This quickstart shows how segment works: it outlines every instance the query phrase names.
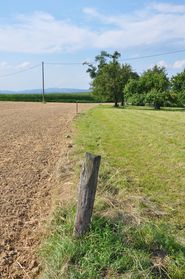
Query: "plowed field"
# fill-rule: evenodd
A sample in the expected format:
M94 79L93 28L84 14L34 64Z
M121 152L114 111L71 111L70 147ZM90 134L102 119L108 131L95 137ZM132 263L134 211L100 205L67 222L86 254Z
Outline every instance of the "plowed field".
M2 102L0 105L0 278L9 279L35 278L39 272L39 266L35 253L40 241L40 233L43 221L49 215L51 204L51 190L54 186L53 179L53 175L58 160L65 150L72 147L66 140L66 136L71 133L71 124L75 114L75 104L58 104L20 103ZM93 106L86 104L79 104L79 111L85 110Z

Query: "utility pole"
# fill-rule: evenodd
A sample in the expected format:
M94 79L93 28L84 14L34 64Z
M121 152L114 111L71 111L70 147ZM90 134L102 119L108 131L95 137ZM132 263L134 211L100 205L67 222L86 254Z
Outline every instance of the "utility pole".
M44 62L42 62L42 102L45 103L45 83L44 68Z

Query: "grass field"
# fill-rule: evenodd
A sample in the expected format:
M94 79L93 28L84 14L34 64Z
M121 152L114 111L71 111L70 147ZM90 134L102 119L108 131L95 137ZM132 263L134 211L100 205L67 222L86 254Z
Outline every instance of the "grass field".
M149 109L117 109L107 106L100 106L84 114L79 116L76 122L76 154L79 158L86 151L102 155L102 159L99 183L91 229L84 239L78 240L73 239L72 234L75 210L74 202L65 208L57 210L53 223L53 232L46 242L41 252L45 268L45 278L130 278L171 278L176 279L185 278L185 145L184 137L185 131L185 112L180 110L166 110L156 111Z
M64 93L54 93L50 94L45 94L45 101L48 102L69 102L67 103L76 102L87 103L91 102L95 102L94 98L92 97L91 93L78 93L74 94ZM42 102L42 94L0 94L0 101L12 101L31 102Z

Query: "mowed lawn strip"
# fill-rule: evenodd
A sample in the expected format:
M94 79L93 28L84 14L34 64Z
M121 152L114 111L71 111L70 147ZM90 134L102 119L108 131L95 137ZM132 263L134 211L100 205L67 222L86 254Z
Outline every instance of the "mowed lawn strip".
M88 151L102 156L98 187L92 223L90 231L84 238L77 240L72 237L76 205L74 200L64 208L59 208L54 217L51 234L46 241L41 252L45 268L45 278L87 278L91 279L96 278L185 278L185 208L184 204L185 196L185 151L184 135L185 129L185 116L184 111L156 111L148 109L117 109L104 105L91 109L88 113L78 115L76 123L76 147L74 156L78 159L83 158L83 154Z
M129 193L137 193L141 195L146 195L163 206L166 213L172 214L172 218L174 218L174 222L180 223L185 226L185 208L184 204L185 196L185 143L184 139L185 127L185 112L167 111L141 110L115 109L102 106L92 110L78 122L80 133L78 139L78 143L82 146L81 149L104 155L102 164L107 161L113 167L119 170L118 179L122 178L121 187L125 187Z

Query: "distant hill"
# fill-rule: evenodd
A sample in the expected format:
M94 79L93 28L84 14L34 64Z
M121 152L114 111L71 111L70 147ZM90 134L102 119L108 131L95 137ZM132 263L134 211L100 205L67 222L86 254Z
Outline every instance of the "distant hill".
M48 93L75 93L92 92L88 89L82 89L66 88L46 88L45 91L46 95ZM22 94L38 94L42 93L42 89L29 89L31 90L26 89L26 90L15 91L5 90L0 90L0 94L19 94L17 93Z

